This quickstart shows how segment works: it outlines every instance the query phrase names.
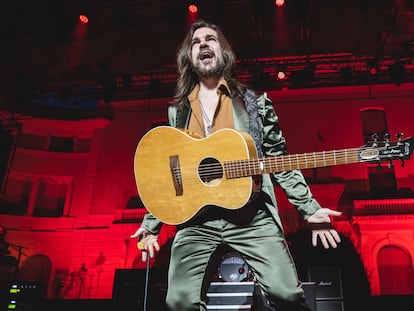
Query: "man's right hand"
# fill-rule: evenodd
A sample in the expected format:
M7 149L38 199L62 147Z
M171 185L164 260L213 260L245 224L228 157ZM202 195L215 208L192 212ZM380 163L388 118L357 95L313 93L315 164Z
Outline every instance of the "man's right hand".
M139 228L135 233L130 236L130 238L137 238L138 242L137 243L137 248L142 251L141 252L142 256L142 260L143 262L147 261L148 257L148 252L151 259L155 256L155 251L159 251L160 247L158 243L158 235L152 233L148 231L143 228Z

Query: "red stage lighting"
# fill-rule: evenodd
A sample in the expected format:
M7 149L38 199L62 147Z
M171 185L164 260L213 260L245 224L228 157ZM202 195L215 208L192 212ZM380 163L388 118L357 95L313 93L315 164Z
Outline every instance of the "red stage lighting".
M370 68L369 71L370 75L373 75L374 76L378 74L378 69L374 67Z
M280 80L282 80L286 78L286 76L285 72L281 71L280 70L277 74L277 78Z
M286 74L287 70L287 65L285 64L279 64L277 67L277 79L279 80L283 80L287 78Z
M85 24L86 24L90 21L89 20L87 16L83 14L79 15L79 17L80 22L81 22Z
M198 11L198 6L195 4L190 4L188 7L188 11L193 14L197 13Z
M375 57L375 59L367 60L366 64L367 64L369 74L372 76L376 76L378 73L379 69L378 65L378 61Z
M283 0L275 0L275 2L276 6L280 7L284 5L285 3L285 1Z

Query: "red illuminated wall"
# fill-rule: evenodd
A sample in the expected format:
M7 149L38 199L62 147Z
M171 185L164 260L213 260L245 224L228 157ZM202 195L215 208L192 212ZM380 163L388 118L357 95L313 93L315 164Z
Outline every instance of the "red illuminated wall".
M133 172L133 157L139 139L150 127L153 120L165 119L168 99L153 99L110 103L114 111L114 120L93 119L80 122L37 119L21 120L23 132L40 135L77 136L91 141L88 152L71 153L43 151L26 148L17 148L10 175L8 191L18 191L12 188L15 180L29 180L32 186L39 180L48 184L64 184L64 198L63 215L59 217L34 216L30 210L22 215L1 215L0 224L8 229L8 239L11 243L25 247L20 263L22 279L39 281L44 284L48 297L79 298L111 298L115 269L145 266L137 258L136 242L128 238L138 227L139 223L121 222L128 200L137 194ZM404 84L399 87L392 85L384 85L293 90L270 91L268 95L273 99L288 146L289 153L298 153L357 147L363 144L360 110L367 107L383 107L386 112L389 130L393 134L404 132L406 136L414 134L412 97L414 85ZM352 240L362 259L370 281L372 294L379 295L383 290L396 291L396 286L386 290L379 276L388 277L395 265L387 271L387 263L391 254L399 254L399 265L406 271L412 271L414 248L412 219L406 215L355 215L351 213L336 223L337 228ZM324 182L310 185L315 195L324 206L336 209L342 208L341 201L349 187L369 191L368 172L366 163L333 167L318 171L318 178ZM396 162L395 171L398 188L411 193L414 186L414 161L407 161L403 168ZM277 189L282 217L285 221L286 232L293 232L299 223L282 193ZM174 235L174 227L165 226L160 235L161 245ZM31 203L37 190L32 187L28 194L28 205L36 206L36 202ZM358 209L359 205L350 199L351 203L345 206ZM311 179L316 171L304 171L305 175ZM384 200L385 205L400 204ZM12 254L18 256L16 248L11 248ZM405 287L400 291L407 293Z

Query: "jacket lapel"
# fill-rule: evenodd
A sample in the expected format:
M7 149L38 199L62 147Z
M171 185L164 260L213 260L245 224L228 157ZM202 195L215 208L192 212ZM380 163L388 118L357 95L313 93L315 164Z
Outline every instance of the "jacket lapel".
M249 132L249 116L246 109L245 104L241 97L237 96L232 98L233 112L234 128L241 131L248 132Z

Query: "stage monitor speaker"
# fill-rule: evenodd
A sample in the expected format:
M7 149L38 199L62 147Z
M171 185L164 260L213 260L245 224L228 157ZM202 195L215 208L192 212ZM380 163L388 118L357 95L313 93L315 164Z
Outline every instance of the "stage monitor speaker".
M115 272L114 282L112 295L112 299L115 305L124 311L139 311L143 310L145 297L146 269L116 269ZM156 269L154 268L149 270L148 285L147 308L148 311L162 311L167 310L165 304L165 299L167 287L167 271L164 269Z
M339 300L343 299L341 275L340 269L337 267L308 267L308 273L309 281L315 282L316 286L315 297L316 300Z

